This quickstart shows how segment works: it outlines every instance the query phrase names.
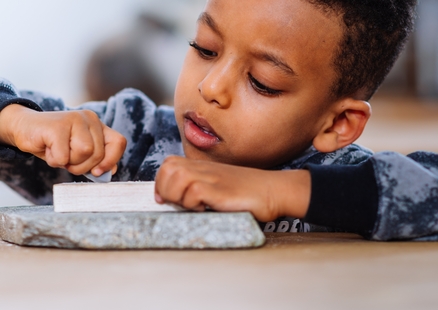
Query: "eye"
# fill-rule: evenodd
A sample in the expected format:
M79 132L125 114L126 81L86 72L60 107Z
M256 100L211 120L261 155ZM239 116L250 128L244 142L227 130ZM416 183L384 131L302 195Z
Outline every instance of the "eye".
M189 41L189 45L195 49L201 58L206 59L210 59L215 57L216 55L217 57L217 53L201 47L195 41L191 41L190 43Z
M249 75L249 79L252 86L257 92L263 95L272 96L276 96L281 95L282 91L273 89L268 87L261 83L250 74Z

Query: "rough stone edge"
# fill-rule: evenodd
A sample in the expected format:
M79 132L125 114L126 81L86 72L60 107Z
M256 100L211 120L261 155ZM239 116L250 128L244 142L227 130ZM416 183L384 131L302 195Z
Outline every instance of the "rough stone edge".
M236 246L235 245L223 247L213 246L197 246L177 245L171 246L164 244L159 246L133 247L112 246L110 247L89 247L83 244L71 242L69 246L63 245L56 240L50 240L44 245L34 243L35 238L29 237L23 238L23 235L30 235L26 233L26 222L29 218L27 214L31 214L38 210L47 211L50 215L57 216L53 211L53 206L23 206L19 207L0 207L0 237L5 241L13 243L21 246L44 247L50 247L70 249L106 250L119 250L123 249L140 250L145 250L149 249L153 250L166 249L187 249L191 250L206 249L238 249L255 248L263 246L266 241L265 236L257 223L251 214L246 212L238 213L216 213L216 215L230 215L247 214L249 220L251 224L252 235L252 241L244 245ZM169 216L172 213L160 213L157 218ZM64 236L59 236L60 239L66 239L68 244L70 240ZM198 214L209 214L207 213L195 213ZM42 237L36 237L41 240Z

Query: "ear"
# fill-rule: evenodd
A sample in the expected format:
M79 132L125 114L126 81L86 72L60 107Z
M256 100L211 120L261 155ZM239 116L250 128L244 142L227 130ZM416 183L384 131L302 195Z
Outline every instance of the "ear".
M319 152L332 152L350 144L360 137L371 114L371 107L368 102L351 98L345 98L333 104L333 106L330 110L320 131L314 139L313 141L313 145Z

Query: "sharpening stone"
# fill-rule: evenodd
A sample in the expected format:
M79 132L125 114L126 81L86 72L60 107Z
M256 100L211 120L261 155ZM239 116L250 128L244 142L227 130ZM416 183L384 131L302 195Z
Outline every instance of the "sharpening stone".
M122 212L100 213L55 213L53 206L23 206L21 207L0 207L0 236L3 240L20 245L28 246L51 247L77 249L218 249L249 248L262 246L265 241L265 237L252 215L248 212L232 213L208 212Z

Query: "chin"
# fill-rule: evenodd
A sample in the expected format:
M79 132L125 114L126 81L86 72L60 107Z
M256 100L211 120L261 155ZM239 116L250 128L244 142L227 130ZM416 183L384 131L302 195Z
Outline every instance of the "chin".
M213 161L215 161L205 152L191 145L190 143L186 142L183 145L184 153L186 158L194 160Z
M189 159L196 160L206 161L220 163L234 165L238 165L230 160L230 158L225 158L221 156L218 156L218 154L214 154L213 152L209 152L201 150L191 145L189 146L184 148L185 157Z

